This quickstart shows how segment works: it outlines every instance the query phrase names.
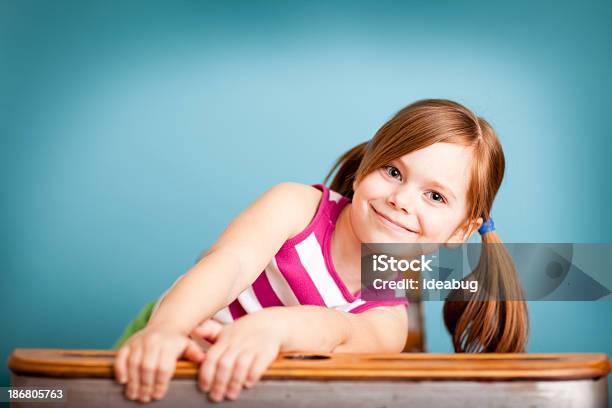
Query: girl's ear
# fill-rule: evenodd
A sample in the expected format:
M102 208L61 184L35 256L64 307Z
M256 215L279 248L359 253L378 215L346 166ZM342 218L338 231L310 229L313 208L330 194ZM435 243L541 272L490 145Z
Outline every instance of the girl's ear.
M458 228L451 236L445 245L450 248L457 246L467 241L472 234L479 229L483 222L483 220L480 216L479 218L471 222L467 222Z

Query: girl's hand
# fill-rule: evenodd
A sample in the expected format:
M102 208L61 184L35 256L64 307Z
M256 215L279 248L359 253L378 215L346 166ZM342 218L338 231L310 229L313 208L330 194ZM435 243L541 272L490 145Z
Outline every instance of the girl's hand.
M200 363L204 359L205 353L196 342L177 330L161 327L146 327L128 339L124 345L118 350L114 363L115 377L120 384L126 384L126 397L131 400L138 400L142 402L148 402L152 399L161 399L167 391L169 383L173 375L178 358L182 356L196 363Z
M199 372L199 386L205 392L209 392L210 398L214 401L220 401L226 398L233 400L237 398L245 385L248 389L258 381L266 369L279 353L285 334L281 323L273 320L259 312L247 315L228 325L220 326L207 322L195 329L192 334L214 340L214 344L207 351Z

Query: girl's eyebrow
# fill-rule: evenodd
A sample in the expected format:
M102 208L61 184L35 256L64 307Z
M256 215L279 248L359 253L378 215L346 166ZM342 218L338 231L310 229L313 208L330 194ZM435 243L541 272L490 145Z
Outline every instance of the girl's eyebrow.
M446 193L447 195L456 200L456 196L452 190L448 187L440 182L436 180L427 180L425 184L430 185L439 189ZM403 160L399 159L395 160L400 164L407 173L409 166L406 165L406 164Z

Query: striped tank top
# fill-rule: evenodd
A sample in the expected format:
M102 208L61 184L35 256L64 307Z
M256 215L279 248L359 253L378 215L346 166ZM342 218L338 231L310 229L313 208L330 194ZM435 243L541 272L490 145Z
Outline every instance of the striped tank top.
M390 301L364 301L359 296L359 292L353 296L343 282L334 267L331 254L331 245L332 235L340 212L351 201L345 197L321 184L315 184L312 186L322 191L322 198L315 215L308 226L300 233L285 242L266 267L251 285L244 290L236 299L216 313L213 318L222 323L229 323L247 314L256 312L266 307L281 306L311 305L327 307L346 312L359 313L374 307L399 305L408 303L406 299Z

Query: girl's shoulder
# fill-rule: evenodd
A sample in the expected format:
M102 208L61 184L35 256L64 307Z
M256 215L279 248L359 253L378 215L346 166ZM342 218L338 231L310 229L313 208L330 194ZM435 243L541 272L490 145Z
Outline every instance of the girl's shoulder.
M344 205L337 204L345 204L344 201L350 201L322 184L315 184L311 185L291 182L288 182L278 185L285 190L286 194L292 196L290 200L296 212L300 214L299 220L287 243L296 243L302 238L304 238L321 223L325 224L334 223L339 209Z
M294 182L283 182L273 187L284 195L286 204L292 206L292 211L297 217L298 221L294 223L294 227L289 239L293 239L307 228L314 219L324 194L324 190L315 187L311 185Z
M326 187L320 184L315 184L311 185L297 182L281 182L275 187L282 189L287 193L296 196L298 196L303 199L311 201L315 201L318 203L322 196Z

